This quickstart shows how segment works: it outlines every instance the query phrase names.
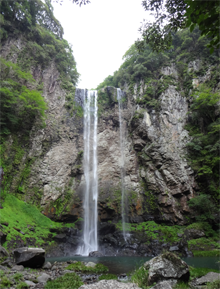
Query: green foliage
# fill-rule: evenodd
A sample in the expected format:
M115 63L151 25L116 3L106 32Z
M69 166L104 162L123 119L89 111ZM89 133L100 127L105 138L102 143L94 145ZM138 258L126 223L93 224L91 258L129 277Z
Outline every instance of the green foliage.
M206 236L209 237L217 237L218 239L218 233L212 229L211 225L207 222L196 222L198 223L193 223L186 227L186 229L195 229L199 230L204 231Z
M190 281L196 278L199 278L205 275L210 272L214 272L219 273L219 270L208 268L195 268L190 266L189 268L190 274Z
M187 144L189 156L189 160L193 168L197 173L197 179L200 184L202 194L195 199L190 200L190 205L198 210L198 213L203 214L200 216L196 216L201 220L210 219L212 216L214 206L213 201L217 203L219 200L219 172L220 150L220 141L219 136L220 122L219 113L217 110L217 105L220 100L220 92L212 92L212 89L206 85L200 85L193 93L193 102L190 108L190 121L186 128L190 131L191 141Z
M44 287L46 289L78 289L83 283L80 277L75 273L67 273L67 274L52 281L48 281Z
M217 280L213 282L207 283L207 289L215 289L220 288L220 279Z
M131 277L131 281L138 285L141 288L145 289L150 288L146 285L148 285L148 275L149 271L147 270L146 270L144 266L141 266L141 267L137 269L132 273Z
M5 222L9 224L5 229L7 236L6 242L4 245L7 249L11 240L16 240L17 235L21 241L22 239L24 246L26 243L26 238L34 238L36 241L36 245L40 246L44 243L44 239L47 238L50 233L49 229L53 227L61 227L61 224L52 221L48 218L39 212L39 211L35 206L31 205L19 200L12 195L7 195L2 205L4 209L1 209L1 217L0 222L3 223ZM32 227L36 229L32 232L29 228Z
M220 249L220 245L215 238L206 238L204 237L202 238L190 240L186 243L188 243L188 247L190 251L209 251L215 249Z
M24 282L19 283L16 287L16 289L20 289L29 288L29 286Z
M10 280L5 276L4 275L1 279L0 289L1 288L10 288L10 287L12 284L11 280Z
M89 267L85 266L82 262L79 261L79 262L74 263L67 266L66 269L67 270L73 270L77 272L90 273L104 273L108 272L108 268L102 264L96 264L96 266L94 267Z
M34 1L22 0L12 0L8 1L6 0L2 0L0 4L0 8L1 14L4 20L2 20L5 29L11 23L15 24L15 27L23 32L29 32L33 30L36 25L39 25L50 31L58 36L56 37L62 38L63 33L63 29L61 25L58 20L54 17L53 12L53 8L50 1L43 2L39 0Z
M167 226L162 224L158 224L153 221L146 221L148 222L144 222L137 224L133 224L129 223L125 224L126 228L126 230L131 231L137 231L144 232L146 236L146 243L147 243L153 240L158 240L162 243L166 242L175 243L173 242L178 242L180 239L177 234L179 233L183 233L184 228L186 227L176 225L174 226ZM120 221L116 226L117 229L122 230L122 225Z
M27 88L27 85L34 82L32 75L21 70L18 65L0 58L1 68L0 77L1 75L0 86L1 84L0 92L1 96L0 100L1 112L1 117L0 121L1 129L1 134L6 135L14 131L25 129L29 131L32 126L32 123L37 116L44 120L45 118L45 110L48 109L44 99L38 91ZM26 86L21 84L27 82Z
M101 280L117 280L118 279L117 275L113 274L104 274L100 276L98 280L100 281Z
M202 35L206 35L209 40L209 47L211 47L211 54L215 48L219 48L220 43L219 28L219 14L220 10L218 1L198 1L184 0L186 1L172 0L163 1L159 0L143 0L142 5L146 11L153 11L155 15L155 19L152 24L150 21L142 23L140 30L142 34L142 39L136 42L138 49L143 49L146 43L150 45L153 51L161 52L171 48L172 42L173 34L182 28L189 27L191 32L195 29L197 24ZM185 45L189 44L189 42L186 38ZM166 23L164 25L164 19Z
M192 252L195 258L196 257L220 257L220 250L214 249L216 250L208 251L195 251L197 250L192 251Z
M197 213L195 217L198 222L210 221L210 220L214 219L214 215L216 212L216 207L212 201L211 198L211 196L204 194L202 194L193 198L188 201L189 206L195 210L196 210Z
M189 287L188 283L182 282L180 281L172 288L177 289L188 289Z
M23 274L21 273L15 273L13 277L16 281L19 281L22 277L23 279Z

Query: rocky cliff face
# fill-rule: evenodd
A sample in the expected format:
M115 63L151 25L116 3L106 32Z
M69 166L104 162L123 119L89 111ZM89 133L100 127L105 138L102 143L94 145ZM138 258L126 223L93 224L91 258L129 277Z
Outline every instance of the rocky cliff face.
M161 82L168 76L170 81L153 105L141 105L148 88L142 81L129 87L125 85L123 89L126 93L123 103L122 115L123 123L125 166L125 188L128 204L128 218L130 223L139 223L153 220L159 223L184 225L191 214L187 201L193 197L197 187L193 171L187 162L186 153L186 144L189 140L188 132L184 129L188 116L189 99L183 96L179 87L179 77L174 62L170 65L161 69ZM36 81L36 85L43 85L43 95L48 105L46 124L44 128L39 128L37 121L33 126L28 142L24 148L25 153L19 163L10 188L11 192L18 194L24 200L38 205L43 214L54 220L64 222L76 222L78 230L82 227L83 209L83 197L85 180L83 172L83 103L81 95L75 95L73 85L66 86L61 82L59 73L54 62L44 69L39 65L31 67L31 72ZM117 223L121 221L121 175L119 125L119 114L116 88L108 87L98 92L99 98L98 141L98 169L99 191L98 207L100 238L100 242L108 244L103 247L103 251L112 253L109 246L124 246L128 255L134 252L154 255L161 251L156 244L151 243L151 247L145 245L145 241L147 237L144 233L132 234L129 243L126 248L122 236L110 222ZM15 63L26 44L24 39L15 39L9 38L1 48L1 56ZM68 246L69 250L77 245L80 239L80 233L70 233L70 237L77 239ZM202 79L192 79L192 84L196 85L210 78L210 68ZM198 70L200 60L188 64L188 70ZM10 136L7 141L8 153L15 142L14 136ZM28 163L29 172L25 179L21 179L22 172ZM66 250L61 246L58 251L61 255ZM17 187L22 185L22 191L18 192Z
M184 127L187 120L188 104L186 99L179 92L174 85L170 85L161 95L158 101L160 107L157 111L150 108L143 108L136 104L135 98L141 98L145 93L146 88L142 82L138 90L136 84L132 94L125 86L126 96L122 109L123 128L125 140L124 144L125 164L125 184L129 207L129 222L139 222L154 219L161 222L184 224L184 215L190 214L187 202L193 195L196 185L194 181L193 172L187 163L184 149L188 139L188 134ZM34 194L41 192L40 205L44 214L54 219L73 222L84 216L82 206L84 181L82 161L83 145L83 117L74 110L71 114L66 105L69 97L74 98L72 93L70 97L67 90L62 88L62 84L59 80L59 73L53 62L44 71L40 66L32 67L32 73L37 83L43 83L43 95L48 104L46 127L38 130L36 125L31 131L30 142L30 149L26 153L24 158L33 160L25 191L25 201L31 200ZM98 127L98 165L99 187L99 218L100 222L111 220L120 221L120 215L121 199L120 160L119 125L119 116L116 89L112 89L103 91L107 96L107 104L103 113L99 116ZM16 62L18 51L24 49L25 43L20 39L9 39L2 48L2 56ZM160 70L165 75L173 75L177 83L177 73L173 65Z

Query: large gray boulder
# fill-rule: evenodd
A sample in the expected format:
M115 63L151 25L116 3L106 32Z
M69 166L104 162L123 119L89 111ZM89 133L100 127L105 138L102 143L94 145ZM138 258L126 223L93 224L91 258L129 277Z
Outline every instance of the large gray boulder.
M151 287L151 289L173 289L173 286L174 288L177 282L177 280L165 280L167 281L162 281L156 284L155 286Z
M45 261L45 250L44 250L41 248L35 248L21 247L23 248L18 248L13 251L14 255L14 258L17 265L22 265L25 267L38 268L42 267Z
M215 281L220 280L220 273L210 272L208 273L200 278L199 278L192 282L192 285L197 286L199 286L204 285L210 282L214 282Z
M180 280L186 282L188 281L190 276L189 269L188 265L183 261L176 255L175 254L170 252L166 252L166 253L160 255L152 259L144 264L144 266L148 271L149 269L148 285L151 285L156 282L157 283L160 281L172 279L173 280Z
M79 289L114 289L141 289L136 284L130 283L123 283L116 280L102 280L98 282L93 284L86 285L82 285Z
M9 254L5 248L1 246L0 247L0 258L4 257L8 257L9 255Z

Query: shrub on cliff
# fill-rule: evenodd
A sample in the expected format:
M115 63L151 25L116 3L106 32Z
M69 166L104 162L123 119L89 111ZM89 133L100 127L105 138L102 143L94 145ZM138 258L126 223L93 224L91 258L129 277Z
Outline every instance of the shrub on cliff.
M46 103L40 92L36 90L28 88L34 81L32 75L21 70L19 66L9 61L0 58L1 67L0 74L0 92L1 96L0 100L1 114L0 122L1 128L1 135L5 135L18 130L29 130L32 125L34 120L37 116L44 120L45 116L45 111L47 107Z

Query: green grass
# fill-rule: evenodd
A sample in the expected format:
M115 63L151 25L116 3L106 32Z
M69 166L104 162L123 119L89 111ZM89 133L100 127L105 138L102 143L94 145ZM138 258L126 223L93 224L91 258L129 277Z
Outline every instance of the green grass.
M104 273L108 272L108 268L102 264L96 264L96 266L94 267L89 267L85 266L82 262L79 261L79 262L68 265L65 269L68 270L73 270L77 272L90 273Z
M210 272L214 272L219 273L219 270L207 268L195 268L190 266L189 268L190 274L190 281L194 279L195 278L199 278L205 275Z
M14 281L19 281L22 277L23 279L23 274L21 273L15 273L17 274L13 275L13 278L16 280Z
M75 273L67 273L67 274L52 281L48 281L45 286L44 288L47 289L78 289L83 283L80 277Z
M192 251L209 251L215 249L220 249L220 244L215 241L217 239L213 238L207 238L203 237L203 238L194 239L187 242L188 244L188 248Z
M207 289L216 289L220 288L220 279L213 282L209 283L207 283Z
M36 241L36 246L40 246L44 244L45 241L42 239L48 237L48 234L52 233L48 230L51 228L58 227L62 227L62 224L54 222L47 217L40 213L38 209L34 206L26 203L18 199L12 195L8 195L5 199L3 205L3 209L0 210L0 224L5 222L9 224L8 227L4 226L4 231L7 235L6 244L5 242L4 247L8 248L8 242L11 240L16 240L17 235L26 245L26 238L34 238ZM28 226L36 228L34 232L29 230ZM22 233L18 232L19 229ZM52 235L56 235L53 232ZM15 245L16 248L16 242Z
M192 251L195 258L196 257L219 257L220 255L220 250L216 249L215 249L211 251Z
M99 281L102 280L110 280L114 279L117 280L118 279L117 275L113 274L104 274L99 277Z
M175 285L174 289L186 289L190 288L188 284L189 283L179 282Z
M12 284L11 280L10 280L5 276L1 278L1 281L0 288L10 288L10 287Z
M144 222L137 224L133 224L129 223L125 224L125 229L128 231L138 231L143 232L143 230L146 234L146 241L154 240L156 239L160 241L161 242L169 242L174 243L172 242L177 242L182 238L178 237L178 233L183 233L185 227L176 225L174 226L168 226L160 224L158 224L153 221L146 221L148 222ZM122 230L122 226L121 222L120 222L116 225L117 229Z
M141 267L135 270L131 276L131 281L138 285L140 288L145 289L150 288L147 286L148 280L148 270L145 269L144 266Z
M19 283L16 287L16 289L20 289L29 288L29 286L24 282Z

